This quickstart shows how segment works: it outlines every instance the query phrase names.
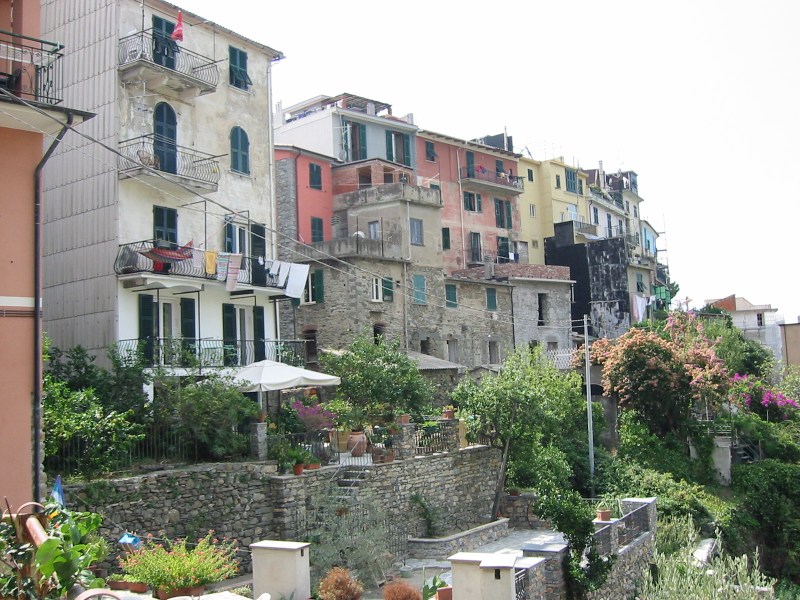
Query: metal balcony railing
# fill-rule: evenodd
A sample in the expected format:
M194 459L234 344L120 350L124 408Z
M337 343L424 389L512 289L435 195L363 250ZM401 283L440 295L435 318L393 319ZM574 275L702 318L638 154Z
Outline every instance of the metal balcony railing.
M139 355L147 366L184 367L214 367L245 366L265 359L303 367L306 361L306 340L235 340L180 338L152 338L120 340L117 345L121 358L129 359Z
M219 70L216 64L212 59L190 51L178 45L168 37L158 34L149 29L135 33L120 39L118 52L119 66L123 66L141 60L166 68L187 77L195 79L207 86L216 87L219 80Z
M144 272L162 275L179 276L210 280L227 281L228 269L224 271L219 256L227 253L216 253L212 260L211 253L186 245L182 246L160 240L144 240L120 245L113 269L117 275L124 275ZM243 255L236 278L237 283L262 287L285 288L286 282L279 286L278 274L270 273L271 261Z
M62 100L61 94L63 81L62 72L63 45L6 31L0 29L0 88L12 93L20 98L57 106ZM0 100L5 96L0 94Z
M145 166L167 173L214 185L219 182L220 174L219 162L211 155L177 145L173 140L154 134L150 134L120 142L119 150L122 155L118 159L118 166L121 171L127 171Z
M524 189L524 181L522 177L512 175L487 169L479 166L469 166L460 168L460 180L472 179L498 185L504 186L518 190Z

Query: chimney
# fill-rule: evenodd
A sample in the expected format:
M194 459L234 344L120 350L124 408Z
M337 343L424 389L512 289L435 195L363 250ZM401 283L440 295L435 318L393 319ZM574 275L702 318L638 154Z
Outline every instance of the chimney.
M401 119L411 125L414 125L414 117L413 113L409 113L404 117Z
M493 279L494 275L494 263L490 258L484 257L485 262L484 263L485 269L484 278L488 280Z
M286 123L285 115L282 108L282 101L277 101L275 109L275 117L276 125L280 126Z
M604 191L606 187L605 176L603 169L603 164L602 160L599 161L598 176L600 188L600 189Z

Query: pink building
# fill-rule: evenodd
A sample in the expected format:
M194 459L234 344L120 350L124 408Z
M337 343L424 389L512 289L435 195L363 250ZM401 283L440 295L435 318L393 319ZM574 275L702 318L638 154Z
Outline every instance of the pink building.
M417 172L421 185L440 189L443 203L441 219L444 268L447 273L481 264L487 259L499 263L514 262L523 249L527 262L527 250L516 240L519 229L519 212L517 198L523 189L523 180L517 174L517 160L519 155L509 151L428 131L419 131L417 137Z

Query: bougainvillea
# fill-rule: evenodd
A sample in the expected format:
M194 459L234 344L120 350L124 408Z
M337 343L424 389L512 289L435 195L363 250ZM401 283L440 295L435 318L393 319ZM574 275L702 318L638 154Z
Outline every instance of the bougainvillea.
M759 378L747 375L741 375L737 373L731 379L732 384L730 394L732 401L747 409L767 421L787 420L792 412L800 407L798 402L788 397L783 393L768 386Z
M306 405L301 401L294 402L291 406L296 412L299 419L307 432L316 432L325 429L333 428L336 415L332 412L325 409L317 403Z

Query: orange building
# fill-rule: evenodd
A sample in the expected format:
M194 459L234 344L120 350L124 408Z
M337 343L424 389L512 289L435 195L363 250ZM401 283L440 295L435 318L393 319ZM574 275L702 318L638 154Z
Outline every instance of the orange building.
M3 465L0 471L0 500L6 497L13 508L42 495L44 488L40 470L42 439L39 423L41 399L41 320L34 307L41 306L40 231L38 224L41 197L40 180L45 163L68 130L68 124L77 124L92 115L61 106L60 64L63 54L63 46L39 39L40 5L38 0L0 0L0 169L3 175L3 191L0 197L0 359L3 375L3 392L0 398L0 455Z

